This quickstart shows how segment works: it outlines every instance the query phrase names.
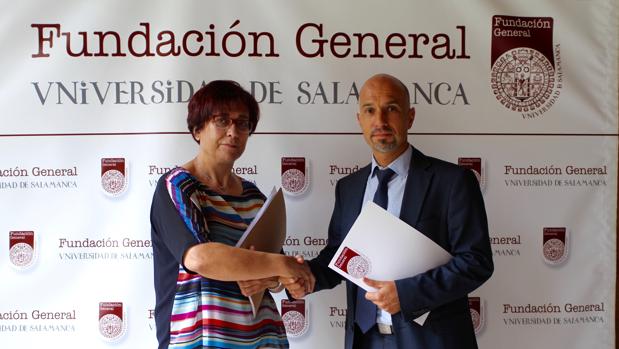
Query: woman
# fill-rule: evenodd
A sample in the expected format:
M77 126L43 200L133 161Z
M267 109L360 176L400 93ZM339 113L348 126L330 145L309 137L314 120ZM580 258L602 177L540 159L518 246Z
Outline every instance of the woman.
M272 297L267 293L254 319L247 295L278 287L278 277L301 278L309 283L313 280L309 269L299 260L279 254L266 253L233 247L266 199L255 185L231 173L234 163L243 153L249 135L254 132L259 118L259 109L256 100L234 81L213 81L198 90L189 102L187 125L200 150L194 159L162 176L155 191L151 211L151 229L154 257L154 278L156 298L155 316L159 348L194 348L199 347L232 348L287 348L288 344L283 324Z

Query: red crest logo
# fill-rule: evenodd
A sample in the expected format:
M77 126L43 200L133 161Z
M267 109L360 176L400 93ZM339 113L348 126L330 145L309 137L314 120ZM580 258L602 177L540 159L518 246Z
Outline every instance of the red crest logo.
M99 331L104 340L111 341L117 341L126 333L126 318L122 302L99 302Z
M281 157L281 177L282 187L288 194L295 195L303 194L309 186L308 167L308 163L304 157Z
M458 160L458 165L466 168L471 170L475 175L482 190L485 188L486 178L484 168L481 157L459 157Z
M286 299L282 299L281 302L282 319L286 329L287 336L294 338L299 337L305 334L309 327L308 307L304 299L300 299L291 301Z
M543 254L545 262L552 265L562 264L568 258L568 249L569 235L567 229L564 227L543 227L543 237L542 241L543 245Z
M469 307L474 329L476 335L482 331L485 326L485 307L480 297L468 297Z
M497 100L507 108L531 117L539 116L553 105L558 97L560 85L556 75L557 71L561 67L555 67L555 62L553 42L553 18L547 17L520 17L496 15L492 17L491 80L491 86Z
M125 192L127 188L127 168L125 158L101 158L101 182L102 188L106 194L113 196L118 196Z
M9 257L13 266L19 269L25 269L33 265L36 258L35 239L35 233L32 231L9 231Z

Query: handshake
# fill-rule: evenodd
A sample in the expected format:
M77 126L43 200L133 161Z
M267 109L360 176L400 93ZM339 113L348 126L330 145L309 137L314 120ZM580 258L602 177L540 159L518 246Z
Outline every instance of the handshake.
M272 269L275 275L271 277L261 279L241 281L237 281L243 295L250 296L268 289L273 292L279 292L285 287L289 292L291 296L297 299L302 298L313 291L315 283L315 278L307 263L302 256L298 256L273 255L274 261Z

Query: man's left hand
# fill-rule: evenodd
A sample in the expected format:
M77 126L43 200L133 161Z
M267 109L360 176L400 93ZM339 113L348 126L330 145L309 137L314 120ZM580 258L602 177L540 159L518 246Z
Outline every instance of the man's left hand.
M368 285L377 289L375 292L366 292L366 299L372 302L381 309L393 315L397 313L401 310L398 296L396 286L394 281L379 281L367 278L362 279Z

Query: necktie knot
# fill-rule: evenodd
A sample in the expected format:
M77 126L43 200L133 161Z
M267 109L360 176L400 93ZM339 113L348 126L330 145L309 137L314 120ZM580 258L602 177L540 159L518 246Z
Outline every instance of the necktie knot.
M377 167L379 166L375 167L374 172L377 177L379 182L379 186L382 185L386 185L395 173L391 168L380 169Z
M395 173L392 169L386 168L382 170L375 166L374 172L378 180L378 184L373 200L375 203L384 209L387 209L388 203L388 183L391 178Z

